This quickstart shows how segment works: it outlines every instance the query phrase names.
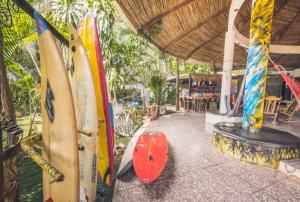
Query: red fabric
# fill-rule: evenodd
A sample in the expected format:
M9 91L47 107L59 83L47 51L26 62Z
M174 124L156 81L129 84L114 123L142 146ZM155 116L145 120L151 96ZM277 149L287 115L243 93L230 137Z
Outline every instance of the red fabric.
M299 82L290 76L285 73L285 70L283 66L275 64L275 62L271 59L269 55L266 55L267 57L271 62L274 66L274 67L280 74L285 81L298 103L296 110L299 110L300 108L300 82Z

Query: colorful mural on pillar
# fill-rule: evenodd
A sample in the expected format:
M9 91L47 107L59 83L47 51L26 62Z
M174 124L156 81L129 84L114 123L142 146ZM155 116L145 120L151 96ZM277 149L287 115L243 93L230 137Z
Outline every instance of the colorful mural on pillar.
M274 0L252 0L252 10L250 28L250 42L248 52L246 72L246 81L244 101L243 124L243 128L252 132L259 132L262 127L263 123L263 109L265 93L266 79L267 68L268 64L268 58L264 55L269 53L270 42L272 21L274 6Z

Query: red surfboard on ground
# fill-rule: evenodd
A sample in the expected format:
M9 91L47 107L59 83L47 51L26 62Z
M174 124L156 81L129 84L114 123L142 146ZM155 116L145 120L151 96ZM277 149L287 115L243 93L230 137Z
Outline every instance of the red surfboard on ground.
M159 177L165 166L167 162L168 158L168 143L165 135L161 132L148 131L143 133L139 138L136 144L133 155L133 164L135 172L139 180L144 184L148 184L154 181Z

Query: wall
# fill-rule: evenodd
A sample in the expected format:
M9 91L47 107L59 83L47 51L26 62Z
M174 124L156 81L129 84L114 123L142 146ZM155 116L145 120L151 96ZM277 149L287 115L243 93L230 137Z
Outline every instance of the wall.
M268 76L266 89L267 95L273 95L279 97L281 97L282 87L282 83L283 81L281 77Z
M295 69L293 75L295 77L300 77L300 67L299 69Z

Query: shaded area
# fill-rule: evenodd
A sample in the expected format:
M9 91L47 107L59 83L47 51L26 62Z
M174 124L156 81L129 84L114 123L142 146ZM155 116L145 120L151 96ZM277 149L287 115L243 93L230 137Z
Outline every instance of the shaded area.
M35 163L26 155L25 156L23 152L18 155L17 166L17 170L19 178L20 188L20 200L23 202L30 202L34 201L36 202L43 201L42 180L42 171L40 167Z
M161 117L157 120L151 122L146 129L162 131L166 134L169 144L172 148L169 153L169 160L167 165L160 178L151 185L148 186L142 185L134 175L129 181L124 181L116 180L113 202L138 201L217 201L299 201L300 197L300 183L285 175L278 170L257 166L239 161L229 156L224 155L215 149L212 143L212 132L205 132L205 114L192 113L177 113ZM280 127L292 132L297 131L297 125L289 124L280 124ZM133 149L130 145L125 152L122 162L127 162L132 153ZM298 130L296 135L300 135Z
M149 199L150 198L152 200L161 200L166 198L167 193L171 192L171 186L174 182L175 174L175 169L176 161L173 154L172 153L172 148L170 144L169 145L169 151L168 160L167 164L165 168L158 179L152 183L150 184L144 185L145 193ZM163 186L161 185L162 181L164 181ZM167 179L169 180L164 180Z

